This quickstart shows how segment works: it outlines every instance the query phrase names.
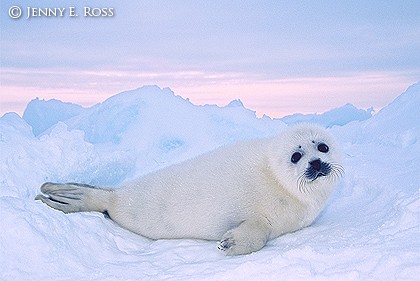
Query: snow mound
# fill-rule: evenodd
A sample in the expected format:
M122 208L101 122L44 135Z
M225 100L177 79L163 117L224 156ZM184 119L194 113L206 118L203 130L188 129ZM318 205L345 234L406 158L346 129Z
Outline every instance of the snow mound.
M24 120L14 113L9 113L0 118L0 229L0 280L291 280L417 280L420 264L419 242L420 182L418 165L420 161L419 136L419 83L418 82L373 117L358 122L368 116L348 105L330 112L332 117L318 119L337 137L345 152L344 163L346 173L323 212L310 227L272 240L260 251L246 256L226 257L217 252L215 241L185 240L164 240L152 241L124 230L99 214L90 213L62 214L33 199L44 181L79 182L97 185L117 186L126 180L197 155L221 145L245 139L264 137L280 132L286 125L280 120L258 118L238 100L224 107L211 105L197 106L177 96L171 90L148 86L119 94L91 108L73 112L74 106L53 102L33 102ZM357 120L342 126L336 126L349 119ZM44 106L50 115L38 114Z
M138 89L121 93L116 95L73 118L65 121L71 129L76 129L84 131L86 140L92 143L110 143L119 144L123 142L138 141L150 139L159 140L165 150L170 149L176 143L175 147L187 145L193 141L203 144L214 141L223 143L258 135L263 136L277 132L285 126L282 122L273 122L268 119L256 119L255 112L244 108L241 102L235 101L223 108L216 106L197 106L173 93L169 88L161 89L156 86L145 86ZM178 130L180 126L184 130Z
M416 83L407 89L404 93L399 96L389 105L381 110L375 117L375 119L368 122L363 126L363 131L370 134L373 137L372 133L376 134L376 136L381 142L406 147L417 142L420 132L420 128L419 124L420 120L420 83Z
M330 110L322 114L295 114L283 117L279 119L289 125L301 123L314 123L319 124L325 127L329 128L335 125L342 126L349 123L353 121L361 121L369 119L372 115L373 111L372 107L366 110L359 109L349 103L341 107Z
M337 133L341 136L351 140L354 143L359 143L374 142L380 144L405 148L414 145L418 148L420 147L419 141L420 129L419 123L420 117L420 83L416 83L410 87L387 106L380 110L376 115L362 123L349 124L349 128L337 128Z
M83 112L84 108L79 105L74 104L70 103L65 103L55 99L49 100L47 101L36 98L29 103L24 111L23 118L32 128L34 135L37 136L44 132L46 130L60 121L66 120Z
M93 182L97 184L106 184L122 182L130 174L134 177L208 151L225 144L250 138L270 136L283 130L286 126L282 121L268 118L256 118L255 112L245 108L240 101L234 101L224 107L212 105L198 106L176 95L168 88L162 89L157 86L145 86L137 89L120 93L95 106L84 110L78 115L62 121L67 126L64 130L62 123L56 123L44 131L41 136L49 137L57 126L59 131L67 130L72 134L79 132L83 133L82 137L86 143L91 144L98 150L103 147L113 147L122 154L118 160L110 158L106 161L116 162L124 167L115 167L113 163L108 165L122 172L110 174L106 181L101 181L102 176L97 173L92 173L89 177L88 168L93 165L89 164L82 167L86 171L82 173L79 169L77 173L85 176L78 179L87 182ZM46 128L56 120L55 115L51 115L53 120L39 120L38 127ZM60 103L58 108L50 112L66 111ZM68 178L75 179L70 174ZM83 150L80 154L87 154Z

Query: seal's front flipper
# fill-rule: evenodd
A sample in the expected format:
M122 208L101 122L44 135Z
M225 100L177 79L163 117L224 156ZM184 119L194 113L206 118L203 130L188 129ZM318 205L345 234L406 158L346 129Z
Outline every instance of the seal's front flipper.
M35 200L40 200L44 203L53 208L61 211L65 213L80 212L87 212L94 211L103 213L107 211L107 207L113 192L113 190L108 188L99 188L84 184L70 183L63 184L53 183L44 183L41 187L41 192L45 194L45 196L40 194L35 197Z
M218 249L227 255L239 255L248 254L260 250L267 243L271 231L270 228L270 223L266 217L262 219L246 220L237 227L233 229L228 231L222 238L218 245Z

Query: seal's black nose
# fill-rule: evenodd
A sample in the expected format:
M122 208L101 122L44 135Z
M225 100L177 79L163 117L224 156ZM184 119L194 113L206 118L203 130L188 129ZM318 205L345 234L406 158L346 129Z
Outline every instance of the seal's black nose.
M315 159L317 160L314 160L310 162L309 163L312 168L316 171L319 172L321 169L321 163L320 159Z

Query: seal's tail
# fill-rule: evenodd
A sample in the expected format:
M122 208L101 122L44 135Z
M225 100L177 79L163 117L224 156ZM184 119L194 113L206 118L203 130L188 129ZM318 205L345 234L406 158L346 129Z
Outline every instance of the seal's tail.
M44 203L53 208L61 211L65 213L80 212L89 212L93 211L97 212L106 213L109 202L113 193L113 190L109 188L96 187L84 184L70 183L63 184L46 182L41 187L41 191L44 195L40 194L35 197L35 200L40 200Z

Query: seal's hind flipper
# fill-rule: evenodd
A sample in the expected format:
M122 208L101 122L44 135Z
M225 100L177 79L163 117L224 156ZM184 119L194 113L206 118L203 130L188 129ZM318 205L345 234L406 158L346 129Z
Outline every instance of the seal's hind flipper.
M65 213L94 211L99 212L106 212L109 200L112 193L112 189L106 188L99 188L89 185L73 183L62 184L56 183L43 183L40 191L46 195L39 194L35 198L35 200L40 200L44 203L53 208L61 211Z

